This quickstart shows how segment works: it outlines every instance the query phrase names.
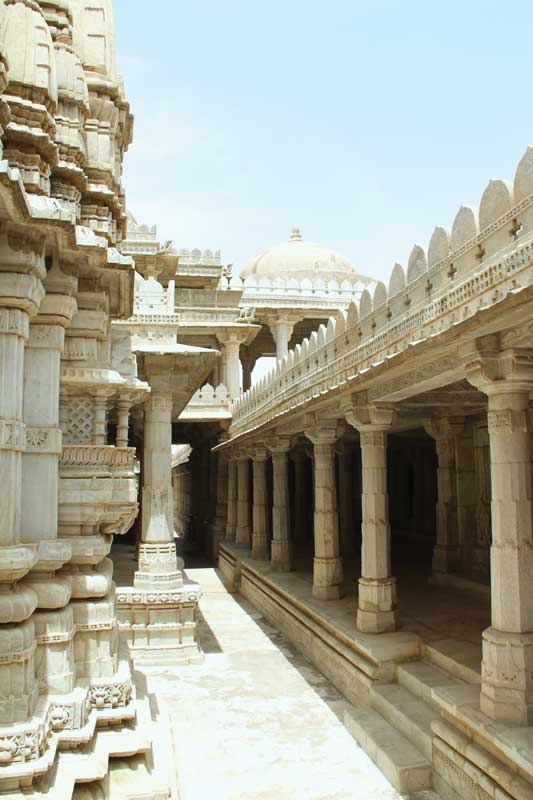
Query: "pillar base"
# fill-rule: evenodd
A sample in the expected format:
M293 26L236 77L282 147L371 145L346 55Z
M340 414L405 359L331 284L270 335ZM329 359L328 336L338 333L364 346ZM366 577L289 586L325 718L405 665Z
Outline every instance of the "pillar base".
M343 568L342 559L340 558L314 558L313 565L313 588L312 593L314 597L321 599L338 599L344 595L343 584Z
M378 633L395 631L397 627L396 608L397 595L395 578L377 579L369 579L361 577L359 581L359 591L356 627L363 633Z
M134 576L134 585L136 589L157 590L177 589L183 586L183 576L181 571L184 561L177 557L174 542L169 543L142 543L139 547L139 567Z
M460 553L458 545L442 545L436 544L434 548L432 563L432 571L435 573L449 573L457 571L460 567Z
M268 549L266 537L262 536L253 535L252 540L252 558L256 560L268 560Z
M247 526L245 527L237 527L236 532L235 540L235 544L243 546L249 547L250 543L250 530Z
M191 582L178 589L166 590L140 590L126 586L117 590L117 617L120 631L125 633L131 657L135 665L162 665L182 663L200 663L204 657L196 637L195 615L201 593L200 585Z
M483 632L482 686L480 700L481 711L492 719L527 726L533 725L533 632L524 634L503 632L490 627Z
M279 572L289 572L292 568L292 550L290 542L285 540L272 540L271 545L271 561L272 569Z

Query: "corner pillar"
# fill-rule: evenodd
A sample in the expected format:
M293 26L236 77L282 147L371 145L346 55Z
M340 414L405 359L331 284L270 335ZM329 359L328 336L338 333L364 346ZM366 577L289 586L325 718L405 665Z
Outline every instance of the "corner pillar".
M533 725L533 547L531 492L531 436L529 406L529 395L533 388L533 351L515 350L492 353L488 348L492 343L482 341L488 352L478 352L467 365L467 375L470 381L488 396L488 429L490 445L492 499L491 504L492 526L491 567L491 626L483 632L482 678L480 704L482 712L494 720L528 726Z

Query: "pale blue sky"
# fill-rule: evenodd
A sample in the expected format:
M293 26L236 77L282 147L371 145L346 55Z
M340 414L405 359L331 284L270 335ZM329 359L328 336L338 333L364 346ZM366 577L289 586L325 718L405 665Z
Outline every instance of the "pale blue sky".
M512 3L474 0L439 2L331 0L268 0L158 0L114 0L119 62L135 118L135 139L126 157L124 179L129 207L140 221L158 225L161 239L172 239L177 247L222 248L223 259L241 268L257 252L288 237L293 224L299 225L305 238L329 245L352 259L363 273L387 280L395 260L405 264L413 242L426 246L435 224L450 225L460 204L477 204L489 178L512 178L518 160L533 137L533 108L531 100L533 3L516 0Z

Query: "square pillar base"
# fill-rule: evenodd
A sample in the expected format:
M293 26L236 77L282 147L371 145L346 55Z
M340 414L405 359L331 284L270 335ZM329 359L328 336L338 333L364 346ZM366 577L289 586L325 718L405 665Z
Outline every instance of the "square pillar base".
M191 583L183 585L180 589L161 589L157 588L152 590L124 587L117 589L117 618L120 631L125 633L131 657L135 665L157 665L195 663L200 663L204 657L197 640L195 616L201 594L200 585Z
M490 627L483 632L482 686L480 700L481 711L493 720L507 722L525 726L533 726L533 633L515 633L503 632Z
M459 547L456 545L442 545L436 544L434 548L432 562L432 569L433 573L449 573L457 571L460 567L460 556Z
M369 633L378 633L395 631L397 627L396 608L397 597L396 578L372 579L360 577L359 582L359 591L356 627L362 632Z
M291 545L288 540L275 540L273 539L271 543L271 564L273 570L281 572L289 572L292 568L292 554Z
M342 558L314 558L313 565L313 588L312 593L314 597L321 599L338 599L343 596L344 592L343 587L343 569Z
M254 534L252 538L252 558L256 560L268 560L268 552L267 541L266 536L260 536Z

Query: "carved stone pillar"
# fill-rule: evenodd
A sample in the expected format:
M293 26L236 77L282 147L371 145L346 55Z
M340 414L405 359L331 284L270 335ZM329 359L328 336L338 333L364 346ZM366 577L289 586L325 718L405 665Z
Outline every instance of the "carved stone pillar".
M359 430L362 464L362 573L359 583L357 626L360 631L370 633L394 631L397 625L396 614L397 595L395 578L391 577L390 532L387 478L387 435L395 415L391 408L369 406L356 409L345 414L347 421Z
M270 326L271 332L276 344L276 356L279 360L289 353L289 343L294 327L294 322L288 319L281 318L271 321Z
M529 395L533 388L532 352L515 350L499 353L488 351L485 357L474 357L467 367L468 379L488 396L488 428L490 443L492 498L491 595L491 626L483 632L482 688L480 702L482 711L493 719L531 726L533 722L533 545L531 493L531 436L529 412Z
M315 500L314 519L313 596L323 599L339 599L343 593L343 569L340 551L335 466L335 445L338 435L335 428L317 428L305 433L314 445L314 496Z
M243 391L246 392L252 386L252 374L255 364L255 358L248 352L248 348L242 348L240 357L242 366L243 386Z
M476 539L476 479L473 429L471 423L464 428L461 435L455 437L456 482L457 486L457 520L461 565L467 569L472 569Z
M307 458L305 452L301 449L297 449L291 455L294 466L294 542L304 542L306 538L306 525L307 497L306 474L305 470Z
M212 557L215 563L217 562L219 542L224 539L226 527L227 511L227 500L228 464L225 451L210 455L212 460L216 459L216 499L215 518L213 526ZM227 435L223 433L222 441L226 439Z
M172 395L152 391L145 402L144 453L143 517L141 549L152 553L154 545L163 545L161 552L174 551L173 534L173 505L171 475L171 425ZM173 577L169 578L173 585L177 579L175 565L171 571ZM160 566L162 561L158 556L157 561Z
M229 455L228 461L227 488L227 519L225 533L225 541L230 542L235 542L237 521L237 461Z
M116 440L116 447L128 447L129 415L132 403L130 397L126 394L119 397L117 404L117 417Z
M241 393L241 380L239 355L240 351L240 337L229 335L220 340L223 351L223 360L225 379L229 397L233 400L237 399Z
M248 456L240 455L237 460L237 511L236 544L250 547L250 531L249 514L250 492L249 467L249 460Z
M457 438L461 435L465 420L456 418L436 418L426 423L426 431L435 439L438 465L437 472L436 540L433 556L432 569L435 574L455 572L459 567L460 563L460 555L457 518L457 494L456 461L455 455Z
M59 427L59 379L60 357L64 341L64 325L30 324L30 333L25 353L24 376L24 420L26 424L26 451L23 456L22 473L22 540L39 545L39 560L23 582L34 590L38 598L38 606L33 618L38 643L36 653L36 676L41 694L65 694L73 691L75 670L73 641L74 635L73 609L68 605L71 598L71 575L55 573L71 558L71 544L65 540L58 540L58 501L59 457L61 453L61 431ZM69 298L64 298L65 325L75 307L75 302Z
M268 557L268 517L267 500L268 494L266 465L269 456L265 447L256 447L253 452L252 456L253 470L253 517L252 540L252 558L265 561Z
M29 335L29 317L35 315L45 292L40 281L45 272L42 257L32 251L25 241L21 243L23 249L12 250L9 242L3 236L0 245L0 368L2 388L0 395L0 646L3 691L0 700L0 726L18 726L3 733L8 746L4 748L3 763L6 767L14 760L20 761L40 757L38 738L41 729L29 723L35 711L38 694L38 685L35 679L35 627L31 615L39 602L34 590L20 583L20 579L38 562L38 543L23 544L21 540L22 473L22 455L25 447L26 433L23 417L24 347ZM14 738L7 736L12 730Z
M489 437L487 424L483 425L478 424L474 428L474 451L476 484L475 531L475 545L472 564L474 569L484 576L490 576L490 550L492 538L491 499L491 473Z
M292 570L292 545L290 537L289 493L288 480L288 452L290 448L290 440L281 438L268 442L268 447L272 454L273 480L272 536L271 547L271 565L277 571L286 572Z
M201 593L198 584L184 583L182 571L183 562L177 558L174 540L174 512L171 465L171 416L173 401L172 395L158 388L155 377L152 384L152 392L145 402L144 441L144 469L142 539L139 549L139 565L134 577L134 588L120 588L118 595L120 625L127 634L130 652L135 662L158 665L195 662L203 658L196 639L195 611Z
M354 502L353 489L354 483L352 459L353 451L351 443L343 442L337 446L339 490L339 526L340 552L344 559L354 556L356 552L354 534Z
M94 418L93 441L94 445L107 445L107 408L110 392L103 390L96 390L94 397Z

